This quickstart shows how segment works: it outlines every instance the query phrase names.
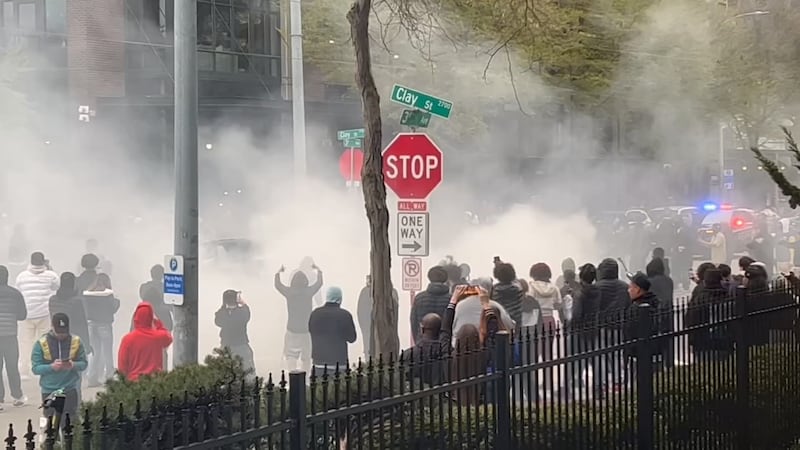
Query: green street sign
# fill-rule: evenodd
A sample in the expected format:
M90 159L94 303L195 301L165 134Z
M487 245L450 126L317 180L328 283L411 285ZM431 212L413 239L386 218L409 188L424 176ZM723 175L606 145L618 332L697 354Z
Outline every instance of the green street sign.
M348 139L343 141L344 145L344 147L349 148L362 148L362 139Z
M338 131L337 136L340 141L352 139L363 139L365 136L365 131L362 127L361 129L341 130Z
M414 128L427 128L430 122L431 114L427 112L418 110L404 110L401 117L401 125L405 125Z
M453 106L452 102L434 97L428 94L396 84L392 88L391 100L397 103L423 110L448 120Z

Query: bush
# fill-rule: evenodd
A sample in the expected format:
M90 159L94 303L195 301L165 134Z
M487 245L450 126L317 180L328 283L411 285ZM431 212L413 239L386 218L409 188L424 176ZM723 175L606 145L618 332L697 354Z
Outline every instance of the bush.
M96 400L82 403L82 428L90 427L92 431L93 448L105 448L113 442L129 443L139 439L147 445L154 440L159 441L159 448L167 447L169 442L192 442L210 437L210 433L218 435L231 433L240 429L243 421L248 427L253 426L255 409L254 392L262 392L261 381L255 379L244 369L240 358L232 356L228 349L218 350L205 358L204 365L183 366L171 371L142 377L136 382L130 382L120 376L107 382L105 391L98 394ZM267 417L266 407L270 402L259 402L259 417ZM205 406L209 413L199 418L195 407ZM279 406L273 402L274 410L269 412L269 416L275 416L281 413ZM76 438L81 442L85 434L76 429ZM174 434L165 429L171 421L173 425ZM213 407L219 414L210 414Z

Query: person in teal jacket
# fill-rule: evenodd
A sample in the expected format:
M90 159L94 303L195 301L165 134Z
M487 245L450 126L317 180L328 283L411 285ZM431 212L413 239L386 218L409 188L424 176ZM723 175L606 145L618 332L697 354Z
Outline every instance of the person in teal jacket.
M62 391L65 397L63 416L69 415L74 421L77 417L77 411L80 401L80 373L87 368L87 359L84 346L79 337L69 333L69 317L63 313L55 313L52 318L52 329L34 344L31 356L32 369L34 374L39 376L43 402L54 392ZM54 415L55 411L45 410L45 418Z

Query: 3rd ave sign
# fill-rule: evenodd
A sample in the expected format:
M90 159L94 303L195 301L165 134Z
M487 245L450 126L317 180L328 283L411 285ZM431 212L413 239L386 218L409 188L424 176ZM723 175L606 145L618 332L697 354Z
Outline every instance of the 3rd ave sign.
M425 199L441 183L443 175L443 159L442 152L430 138L424 133L399 133L383 152L383 171L385 183L400 199Z

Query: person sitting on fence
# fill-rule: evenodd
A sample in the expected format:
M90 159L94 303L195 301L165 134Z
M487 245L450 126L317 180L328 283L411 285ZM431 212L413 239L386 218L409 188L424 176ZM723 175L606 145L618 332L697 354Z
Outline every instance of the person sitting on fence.
M65 397L64 415L69 414L74 424L77 422L77 411L79 404L78 388L81 379L79 374L87 368L86 352L83 344L78 336L70 334L69 318L65 313L55 313L52 318L52 329L34 344L31 356L32 372L40 377L40 384L43 402L54 392L62 390ZM53 416L54 411L45 411L45 417Z

